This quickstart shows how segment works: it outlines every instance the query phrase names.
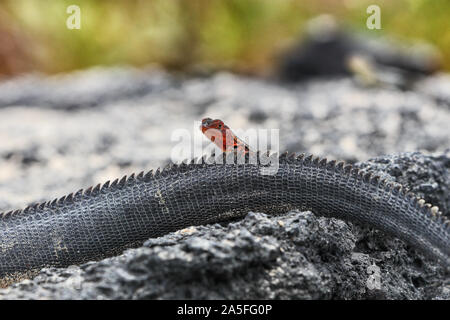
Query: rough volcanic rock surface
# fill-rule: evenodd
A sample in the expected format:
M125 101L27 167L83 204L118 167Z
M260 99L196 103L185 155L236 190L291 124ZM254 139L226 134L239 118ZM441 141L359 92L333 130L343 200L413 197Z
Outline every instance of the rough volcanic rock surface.
M403 91L392 88L363 88L350 79L322 80L286 85L222 73L204 78L183 78L159 72L144 72L127 69L96 69L54 78L33 76L0 83L0 211L20 208L32 202L52 199L88 186L168 163L176 141L170 140L175 130L184 129L193 134L199 130L194 122L204 117L221 118L232 128L280 128L280 150L304 152L355 162L361 167L381 172L398 181L449 215L449 162L450 112L447 91L450 81L446 76L429 77L413 91ZM450 299L449 274L400 241L368 228L339 220L316 216L309 212L292 211L276 217L267 216L263 213L249 213L245 219L227 224L196 227L148 240L143 247L129 250L117 257L63 269L44 269L37 277L0 290L0 299L12 298L59 299L163 298L341 298ZM417 151L424 153L403 153Z

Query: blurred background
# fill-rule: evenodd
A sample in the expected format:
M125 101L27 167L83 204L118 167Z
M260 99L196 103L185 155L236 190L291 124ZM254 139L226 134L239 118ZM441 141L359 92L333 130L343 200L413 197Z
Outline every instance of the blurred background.
M114 1L68 0L59 1L49 0L2 0L0 6L0 76L10 76L35 71L51 74L86 68L97 65L126 65L141 66L154 64L169 70L185 71L200 70L228 70L239 73L260 75L270 72L278 55L304 35L307 20L320 14L330 13L346 28L375 37L389 35L407 44L430 43L440 52L442 69L450 70L450 0L380 0L375 2L371 0L217 0L118 0ZM366 8L373 3L381 7L382 30L368 30L366 26ZM81 7L81 30L70 30L66 28L67 8L71 3Z

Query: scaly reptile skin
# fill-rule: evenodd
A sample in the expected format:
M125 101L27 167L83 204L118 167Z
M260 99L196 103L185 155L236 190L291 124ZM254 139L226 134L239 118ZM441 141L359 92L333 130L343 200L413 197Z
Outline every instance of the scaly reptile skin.
M64 267L102 258L120 253L123 249L139 245L146 239L163 235L190 226L217 222L244 215L251 210L274 213L294 208L311 211L321 215L332 216L374 227L403 240L432 257L436 258L445 266L450 266L450 223L435 207L431 208L412 194L404 192L399 185L388 183L371 174L365 174L349 165L303 155L297 157L284 155L279 158L279 168L276 175L262 175L260 171L262 165L240 164L187 164L171 166L155 173L140 174L75 193L61 199L14 212L4 213L0 220L0 276L4 283L33 273L45 266Z

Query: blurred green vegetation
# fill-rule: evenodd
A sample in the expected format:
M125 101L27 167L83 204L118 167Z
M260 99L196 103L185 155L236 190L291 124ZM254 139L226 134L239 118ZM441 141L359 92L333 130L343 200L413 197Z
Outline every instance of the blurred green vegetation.
M436 46L443 55L445 68L450 71L450 0L444 0L273 0L117 0L113 1L99 0L3 0L0 5L0 35L4 46L0 45L0 72L12 74L34 70L51 73L68 71L98 65L130 64L140 66L154 63L170 69L187 70L194 68L225 69L247 73L263 73L269 70L278 54L301 36L307 20L322 13L330 13L348 27L372 36L389 35L408 41L426 41ZM366 7L374 3L381 7L382 30L367 30L366 25ZM70 30L66 28L66 8L73 3L81 7L81 30Z

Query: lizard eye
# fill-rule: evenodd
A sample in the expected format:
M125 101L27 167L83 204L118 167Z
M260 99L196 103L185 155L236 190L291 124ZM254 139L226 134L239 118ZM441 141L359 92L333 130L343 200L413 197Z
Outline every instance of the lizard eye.
M218 127L220 130L222 128L222 124L219 124Z

